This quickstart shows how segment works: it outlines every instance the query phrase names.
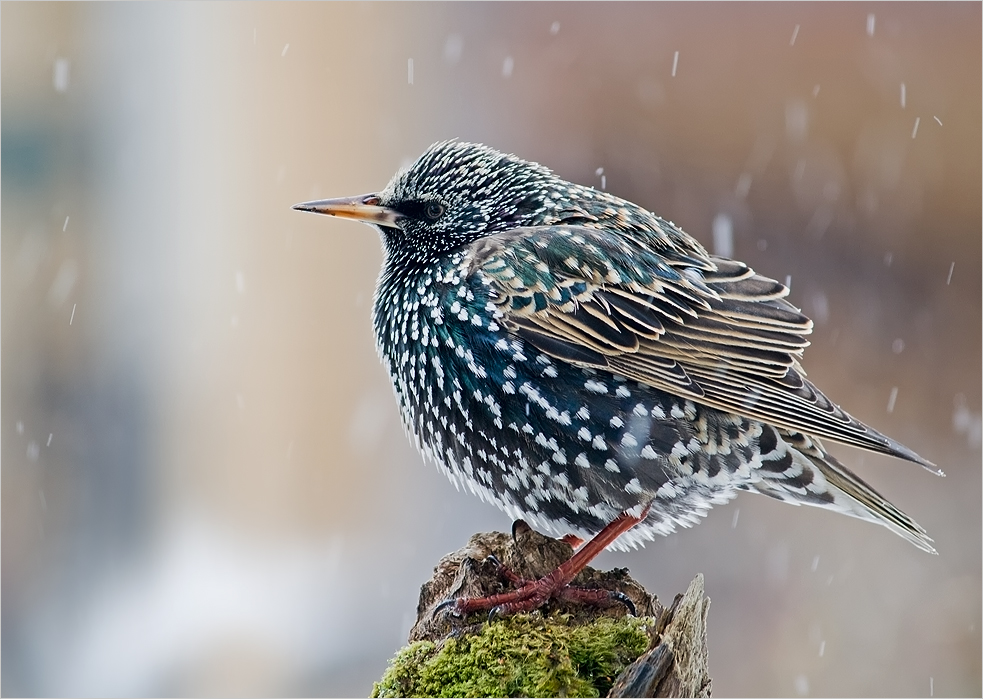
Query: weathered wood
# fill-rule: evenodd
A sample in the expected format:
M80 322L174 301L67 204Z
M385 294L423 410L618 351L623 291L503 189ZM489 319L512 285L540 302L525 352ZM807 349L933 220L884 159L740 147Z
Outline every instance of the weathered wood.
M492 554L506 567L524 579L537 579L548 574L571 556L573 549L568 543L539 534L520 521L514 527L515 537L499 532L475 534L464 548L443 557L435 569L433 578L422 586L416 623L411 630L408 641L426 640L437 641L472 625L484 623L486 615L476 614L465 620L455 619L451 614L433 613L433 608L448 598L491 595L507 591L511 588L494 563L486 560ZM621 592L631 599L639 616L655 616L658 600L652 596L623 569L604 572L588 567L573 580L573 585ZM619 604L605 610L554 599L540 610L545 614L557 612L571 615L571 623L585 623L601 616L616 617L624 616L626 608Z
M535 612L493 621L498 627L491 629L485 613L476 613L462 619L434 608L448 598L498 594L511 588L497 564L487 559L491 555L524 580L542 577L571 556L573 548L565 542L546 537L517 521L513 536L498 532L473 535L465 547L442 558L421 590L417 619L409 635L410 646L397 655L388 673L374 690L377 696L437 694L446 689L473 696L482 691L510 695L611 691L610 696L646 696L653 697L710 696L711 683L707 667L706 622L709 600L705 598L702 575L697 575L684 595L677 595L671 607L665 608L622 568L604 572L588 567L571 583L575 586L616 591L628 596L637 609L638 619L626 619L628 612L623 603L601 608L554 599ZM454 671L434 668L440 652L477 652L463 649L478 646L477 637L495 632L497 645L484 645L473 661L454 659ZM586 660L569 635L572 629L577 637L602 647L589 649L602 660ZM570 673L547 676L551 667L571 668ZM503 684L484 683L484 668ZM549 652L545 673L543 657L530 657ZM428 679L415 685L416 675ZM613 638L610 649L602 645ZM497 656L489 663L489 653Z
M660 618L653 636L653 646L621 673L610 693L609 697L711 697L711 679L708 672L708 654L706 642L706 622L710 601L705 596L703 575L698 573L684 594L676 596L673 604Z

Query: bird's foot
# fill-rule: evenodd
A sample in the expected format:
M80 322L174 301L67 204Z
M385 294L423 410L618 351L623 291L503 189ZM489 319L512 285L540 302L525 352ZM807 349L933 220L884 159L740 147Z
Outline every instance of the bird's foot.
M503 565L499 564L499 573L510 582L516 585L516 589L503 593L479 597L465 597L448 599L435 607L434 614L444 609L456 616L464 617L474 612L488 611L490 620L518 613L532 611L542 606L552 599L557 599L584 605L591 605L602 608L623 604L631 615L636 615L636 609L632 601L623 593L616 591L576 587L562 581L554 572L538 580L532 581L522 579Z
M489 619L537 609L551 599L560 599L581 604L597 605L603 608L623 603L634 616L635 606L623 593L601 589L571 587L569 582L606 546L645 517L648 511L646 506L639 515L632 515L625 511L582 547L568 560L544 577L534 581L523 579L501 563L493 555L487 558L497 566L500 575L517 589L508 592L478 597L451 598L434 607L434 614L445 609L458 616L465 616L473 612L489 611Z

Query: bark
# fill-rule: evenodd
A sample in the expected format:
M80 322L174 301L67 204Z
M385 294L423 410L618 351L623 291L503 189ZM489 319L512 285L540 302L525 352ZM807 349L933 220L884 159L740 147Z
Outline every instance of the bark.
M645 618L644 632L648 634L647 650L643 645L616 667L622 672L593 685L615 697L710 697L711 684L707 661L706 624L709 602L705 596L702 574L695 577L684 594L678 594L668 608L628 575L627 568L602 572L588 567L571 583L575 586L619 591L632 600L639 617ZM464 596L480 596L505 592L510 588L496 563L487 559L490 554L523 579L542 577L571 556L573 548L568 543L538 534L522 522L517 522L512 536L498 532L473 535L465 547L440 559L433 576L421 589L417 620L409 635L410 644L421 641L432 642L426 653L408 654L399 669L402 678L413 674L413 662L426 662L450 639L460 639L483 632L488 622L486 613L475 613L464 619L433 609L446 599ZM612 620L623 618L629 613L625 605L618 603L602 608L553 599L532 615L543 624L564 625L571 628L598 624L597 639L611 627ZM515 653L505 649L491 671L500 676L503 672L502 663L522 663L528 639L517 632ZM422 691L411 684L392 684L397 661L376 689L376 695ZM526 684L513 690L530 696L536 691ZM562 640L550 646L550 652L564 648ZM516 667L516 676L528 676L529 671ZM568 662L566 658L550 658L550 663ZM452 687L434 687L431 681L428 692ZM489 623L509 624L508 618ZM556 685L558 691L565 691L564 686ZM549 682L537 686L550 688Z

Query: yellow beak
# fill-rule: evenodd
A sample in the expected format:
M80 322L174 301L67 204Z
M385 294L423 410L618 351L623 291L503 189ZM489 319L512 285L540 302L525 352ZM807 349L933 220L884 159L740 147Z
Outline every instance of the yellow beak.
M403 216L398 211L380 205L380 197L375 193L359 196L312 201L296 204L292 208L296 210L328 215L355 220L364 223L392 227L396 227L398 220Z

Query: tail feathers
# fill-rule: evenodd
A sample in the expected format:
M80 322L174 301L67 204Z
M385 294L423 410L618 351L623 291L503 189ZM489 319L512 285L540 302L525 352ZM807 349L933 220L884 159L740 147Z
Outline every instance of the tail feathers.
M766 458L757 473L762 478L749 486L753 491L779 499L790 504L818 506L884 526L927 553L938 554L926 530L823 450L816 441L801 450L785 443L786 453L771 461ZM786 465L780 472L768 466L772 464ZM779 441L779 452L783 445Z

